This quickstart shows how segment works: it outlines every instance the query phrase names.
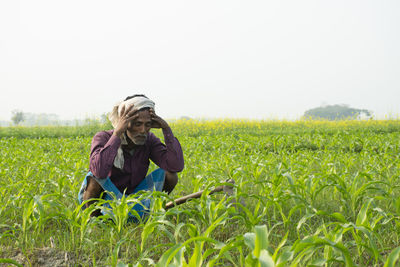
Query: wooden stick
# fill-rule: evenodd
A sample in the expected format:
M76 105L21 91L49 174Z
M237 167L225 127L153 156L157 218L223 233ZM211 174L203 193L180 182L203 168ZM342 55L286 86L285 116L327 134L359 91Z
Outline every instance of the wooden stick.
M165 205L165 209L167 210L173 207L184 203L191 199L198 198L202 197L201 196L204 192L204 190L197 192L185 196L174 200L174 201L169 202ZM221 185L210 191L209 195L210 195L217 192L226 191L223 189L227 187L228 186L223 186ZM234 180L230 180L226 182L228 182L234 184Z

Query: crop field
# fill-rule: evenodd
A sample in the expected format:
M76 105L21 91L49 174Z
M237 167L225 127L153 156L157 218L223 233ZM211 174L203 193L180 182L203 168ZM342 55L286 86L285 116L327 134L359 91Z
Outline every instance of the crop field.
M98 218L90 218L91 209L82 210L76 197L88 168L91 139L98 130L108 129L108 125L91 125L79 127L16 127L0 128L0 266L104 266L400 266L400 120L339 121L335 122L317 121L243 121L237 120L203 121L180 120L169 124L184 150L185 168L179 175L179 183L170 195L158 192L154 193L150 216L146 221L127 222L129 203L135 203L147 194L130 196L109 202L114 211ZM231 197L221 193L204 196L168 210L164 209L165 204L174 199L204 189L208 192L228 179L235 179L234 193ZM156 135L164 140L160 131L154 131Z

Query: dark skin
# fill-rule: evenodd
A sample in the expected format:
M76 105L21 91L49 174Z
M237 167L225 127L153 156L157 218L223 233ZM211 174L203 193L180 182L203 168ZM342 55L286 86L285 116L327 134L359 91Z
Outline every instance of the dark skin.
M127 135L131 141L136 144L141 142L134 142L141 138L135 138L139 135L147 135L151 128L167 129L169 126L167 122L156 114L153 109L148 109L137 111L133 105L127 109L125 107L122 107L120 116L116 126L114 130L114 135L121 137L123 133L127 132Z
M148 134L151 128L166 129L170 127L167 122L156 114L153 109L136 110L134 106L132 106L126 110L124 106L121 110L120 116L113 134L121 138L124 133L126 133L128 145L125 147L128 149L132 149L137 146L144 145ZM93 179L89 179L88 184L83 196L83 200L87 200L93 198L98 198L103 191L102 187ZM173 190L177 183L178 177L176 173L165 171L165 181L163 190L169 194ZM99 209L93 212L92 216L98 216L101 214ZM86 205L87 208L96 201L90 201Z

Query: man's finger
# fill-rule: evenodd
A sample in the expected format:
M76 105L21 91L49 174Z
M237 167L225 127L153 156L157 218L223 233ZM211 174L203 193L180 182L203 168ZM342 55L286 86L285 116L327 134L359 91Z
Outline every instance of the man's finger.
M153 119L157 119L158 120L161 118L153 112L150 112L150 114L152 118Z
M125 105L123 105L121 109L120 114L119 113L120 117L121 117L125 115L124 112L125 114Z
M127 115L125 116L130 117L134 115L139 113L138 112L136 109L135 109L131 110L127 113Z
M127 107L127 114L133 111L134 112L135 110L136 112L135 107L134 105L130 105L128 109Z
M155 110L151 108L149 109L150 115L155 116L156 116L155 112L153 111Z
M126 115L127 120L131 121L137 119L139 116L140 115L136 112L135 112L131 115Z

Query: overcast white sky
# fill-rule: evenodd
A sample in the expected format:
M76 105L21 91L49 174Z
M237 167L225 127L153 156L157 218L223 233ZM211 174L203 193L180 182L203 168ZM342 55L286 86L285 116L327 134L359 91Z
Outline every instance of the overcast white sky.
M308 109L325 104L348 104L352 107L370 109L378 116L400 114L400 1L369 0L263 1L208 0L196 1L119 1L79 0L57 1L53 0L11 1L1 0L0 8L0 120L10 120L12 110L19 109L25 112L58 114L62 118L82 118L108 112L114 103L132 94L143 93L156 102L156 112L167 119L185 116L200 118L247 118L258 119L281 118L298 118Z

